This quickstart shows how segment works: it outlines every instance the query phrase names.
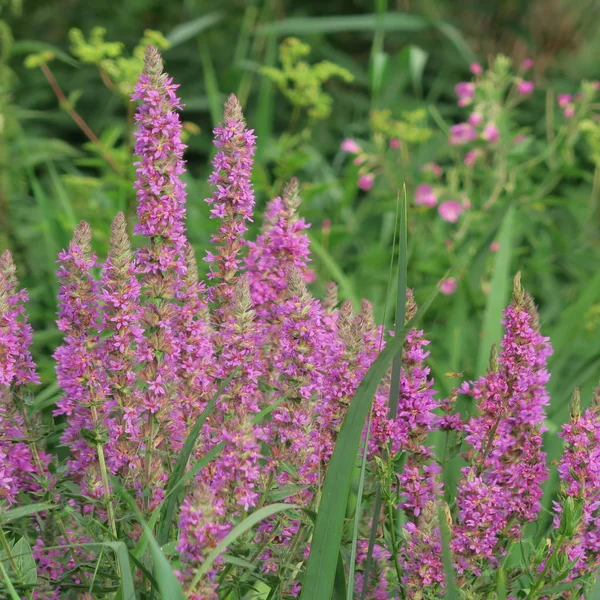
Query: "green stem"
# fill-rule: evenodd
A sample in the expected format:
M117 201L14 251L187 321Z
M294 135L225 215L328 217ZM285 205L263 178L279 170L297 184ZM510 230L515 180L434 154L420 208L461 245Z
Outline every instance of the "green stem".
M5 553L8 559L9 563L15 574L19 579L19 583L23 585L23 576L18 567L10 546L2 528L0 526L0 542ZM28 589L25 593L28 599L33 598L31 593Z

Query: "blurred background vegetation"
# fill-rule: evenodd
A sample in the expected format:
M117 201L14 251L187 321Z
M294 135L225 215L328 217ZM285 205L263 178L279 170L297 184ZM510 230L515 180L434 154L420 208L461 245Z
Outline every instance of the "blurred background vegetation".
M203 255L213 228L205 203L212 148L211 129L219 120L226 95L236 92L259 139L255 180L258 213L291 175L301 178L304 201L300 213L310 222L317 294L322 294L325 281L336 280L343 298L372 300L381 321L394 291L389 277L398 194L406 183L410 205L411 255L409 282L422 302L447 272L459 281L455 294L439 297L429 312L425 328L433 339L431 365L443 395L453 386L453 371L476 376L499 332L494 326L508 297L509 280L518 269L523 270L523 283L539 302L544 333L552 336L555 347L549 427L554 429L567 418L567 401L574 385L589 391L600 374L600 297L597 175L600 135L591 120L583 137L574 131L564 152L552 162L556 94L577 92L581 79L600 79L598 62L600 10L599 0L327 0L219 0L103 0L0 0L0 246L14 250L22 283L31 291L30 311L36 332L35 351L45 386L35 400L40 409L51 407L56 395L50 351L61 339L54 325L56 285L54 260L80 219L90 220L99 257L104 257L110 223L117 209L135 215L132 156L133 107L127 98L140 68L142 46L150 42L162 48L168 71L181 86L187 144L188 228L199 257ZM487 66L501 53L517 66L529 58L535 63L528 77L537 85L532 97L514 113L513 129L543 138L546 144L524 150L541 156L530 164L526 203L513 195L509 179L503 182L497 208L484 214L473 210L476 234L466 236L412 206L414 191L427 161L453 162L452 148L439 149L447 127L464 119L464 110L456 106L455 83L470 79L469 66L475 60ZM360 170L339 147L342 140L352 137L377 157L388 127L397 130L406 151L399 162L387 164L389 152L380 155L385 173L368 192L356 186ZM480 167L482 185L470 194L473 208L485 206L499 173L493 161ZM489 243L502 238L505 250L491 253Z

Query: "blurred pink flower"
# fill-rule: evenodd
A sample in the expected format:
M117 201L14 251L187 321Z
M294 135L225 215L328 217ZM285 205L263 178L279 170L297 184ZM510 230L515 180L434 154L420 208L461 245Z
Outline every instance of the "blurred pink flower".
M480 63L475 62L470 65L470 70L474 75L478 76L482 74L483 72L483 68Z
M517 90L519 94L523 96L527 96L533 93L535 87L533 82L524 80L517 85Z
M357 185L361 190L368 191L373 188L374 180L374 174L366 174L359 177Z
M468 119L468 123L473 126L478 126L482 123L483 119L482 115L479 113L474 112L470 115Z
M425 164L421 167L421 171L426 173L429 172L439 178L442 176L443 172L442 168L436 163L432 162Z
M459 99L458 106L464 106L470 104L473 99L475 92L475 85L470 82L459 82L455 87L455 92Z
M356 165L360 165L365 162L367 158L366 155L362 155L355 157L353 160L353 164Z
M526 137L524 134L519 134L512 139L512 143L515 145L517 145L525 141Z
M460 202L454 201L446 201L439 205L438 212L441 218L445 221L453 223L457 222L460 215L464 212L465 208Z
M457 283L455 278L445 278L440 284L440 290L442 294L447 296L452 294L456 291L457 287Z
M532 68L534 65L534 61L530 58L526 58L522 63L522 68L527 70Z
M481 151L478 149L474 149L466 154L464 160L464 164L467 166L473 166L473 165L479 157L481 155Z
M498 141L499 137L499 132L495 124L489 122L485 127L482 134L483 139L490 143L494 143Z
M417 205L431 207L436 206L438 199L431 185L425 184L420 184L415 191L415 204Z
M362 149L358 143L354 140L350 138L346 138L340 145L341 150L352 154L356 154L360 153Z
M477 134L473 126L467 123L462 123L450 127L450 136L449 143L452 145L459 145L467 143L473 141L477 138Z
M389 147L393 149L398 149L401 147L401 143L400 140L396 138L392 138L389 142Z
M564 108L568 106L572 100L572 96L569 94L559 94L558 97L558 103L561 108Z
M499 241L496 240L492 242L490 246L490 251L492 252L496 252L500 249L500 245Z
M566 107L564 111L564 116L568 118L574 117L575 109L574 105L571 104Z

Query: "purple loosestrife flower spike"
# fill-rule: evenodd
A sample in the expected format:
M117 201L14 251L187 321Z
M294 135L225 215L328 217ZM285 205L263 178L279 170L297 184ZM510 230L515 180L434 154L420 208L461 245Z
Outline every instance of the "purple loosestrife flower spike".
M47 466L51 457L38 450L31 438L37 433L31 430L31 424L27 417L26 408L22 399L22 386L39 381L29 349L32 338L32 330L27 321L24 304L27 300L27 290L19 290L15 266L10 252L6 250L0 257L0 508L5 500L9 505L15 502L16 496L19 492L40 492L40 487L35 477L48 478Z
M569 423L564 425L560 434L565 443L565 448L558 466L558 471L561 482L561 503L555 503L555 527L560 527L561 516L565 511L564 505L570 500L582 503L582 512L580 520L574 524L574 531L567 532L568 538L561 548L561 552L566 552L569 561L573 561L574 565L567 579L571 580L578 576L585 577L596 573L600 564L600 516L598 508L600 504L600 473L598 469L600 462L600 388L595 391L591 406L582 414L580 409L579 392L575 391L571 405L571 417Z
M304 230L309 228L304 219L297 217L297 209L301 201L299 194L299 187L297 179L292 179L283 191L283 196L271 200L266 209L262 231L255 242L248 242L249 250L245 262L249 278L252 300L259 316L267 318L284 296L287 288L287 271L293 267L307 280L308 266L310 259L309 240Z
M463 384L460 391L470 395L477 401L478 413L465 425L466 441L473 447L467 456L470 464L463 469L463 479L459 486L457 498L458 516L452 547L458 558L458 569L473 569L477 571L487 563L496 565L505 551L504 543L508 540L519 540L522 525L537 519L542 495L541 485L547 477L547 467L541 437L548 395L545 387L549 377L545 364L552 351L548 339L541 335L536 311L532 299L522 288L517 274L511 305L504 312L505 333L498 358L491 361L491 367L487 374L476 382Z
M80 481L91 495L99 497L104 493L97 458L96 447L106 441L106 421L109 405L107 401L109 394L107 375L104 367L99 332L100 320L98 284L94 279L92 271L96 264L96 257L91 248L91 229L83 220L75 229L69 248L59 253L57 274L60 280L57 327L65 334L63 343L55 352L57 379L64 395L57 403L56 415L66 415L67 426L61 437L61 443L70 449L71 457L68 462L70 472L75 481ZM87 432L87 439L81 433Z
M140 375L145 384L134 421L140 421L143 444L142 449L145 475L141 484L152 491L147 508L153 508L162 500L164 483L167 477L161 458L169 458L165 446L167 440L177 448L182 444L187 432L180 407L173 399L178 386L179 360L181 341L177 325L180 320L180 307L176 300L181 293L182 277L186 272L185 257L186 241L184 224L186 194L181 178L184 171L183 151L185 147L181 140L181 124L178 112L182 107L175 93L178 86L163 72L162 60L155 48L150 46L146 49L144 70L136 86L132 99L141 101L136 113L137 130L135 151L140 159L137 163L137 190L139 222L134 231L149 238L148 246L140 250L137 257L138 271L144 275L142 282L146 299L142 324L145 330L147 343L142 346L138 359L142 366Z
M131 483L139 476L141 467L138 452L141 434L138 416L138 406L141 400L139 390L136 384L137 374L137 358L144 352L145 344L141 323L143 312L141 305L141 286L137 278L133 252L127 233L127 224L123 213L119 212L112 223L108 258L102 269L101 294L103 326L106 333L102 341L102 353L103 367L107 373L111 396L109 407L110 416L107 420L108 432L111 441L107 449L107 460L111 472L120 474L124 481Z
M214 169L208 181L214 188L212 196L205 201L212 205L211 218L220 218L220 223L212 239L216 253L208 252L205 260L210 263L210 277L217 282L211 291L211 298L220 309L216 316L221 320L225 319L227 310L226 305L231 302L234 294L234 285L240 265L240 252L245 244L243 236L247 229L246 222L251 221L254 205L254 194L251 182L251 173L255 148L255 137L252 130L248 130L237 98L232 93L225 105L223 123L214 130L215 139L214 143L218 150L213 160Z

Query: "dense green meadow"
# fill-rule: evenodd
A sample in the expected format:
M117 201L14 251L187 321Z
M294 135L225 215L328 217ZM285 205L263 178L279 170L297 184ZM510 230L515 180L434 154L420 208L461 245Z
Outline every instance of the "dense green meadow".
M56 379L53 353L64 337L57 325L57 257L82 219L90 223L93 251L104 258L111 247L111 224L118 211L125 214L131 235L136 217L135 104L131 99L148 44L158 48L181 96L187 206L186 234L197 258L200 281L208 275L211 263L203 261L217 227L204 200L214 192L208 181L215 152L212 130L223 120L223 105L234 93L257 140L252 180L256 203L246 238L256 240L267 204L296 176L299 181L298 215L309 223L311 261L305 274L309 291L326 304L332 281L337 285L340 306L346 299L359 312L362 298L372 302L375 322L401 335L407 286L421 308L416 321L431 342L426 360L439 399L451 397L461 381L485 376L493 346L501 342L503 310L511 301L515 274L536 304L542 334L550 338L548 395L543 436L548 465L560 458L564 442L556 435L569 418L569 400L579 387L584 411L600 378L600 77L597 3L520 2L394 2L390 0L334 0L330 2L121 0L90 3L62 0L0 0L0 251L11 250L21 285L29 290L27 309L33 330L32 354L41 382L30 387L29 411L45 425L47 451L63 460L68 452L60 443L65 417L52 414L63 393ZM365 482L365 462L351 460L352 482L344 532L354 542L340 556L348 568L357 551L352 518L356 505L386 513L385 494ZM446 490L455 490L465 463L459 447L448 455L449 434L434 430L428 442L443 465ZM554 469L544 484L540 522L526 526L523 539L542 539L552 520L552 505L560 486ZM237 583L218 598L250 598L247 575L253 569L253 552L239 552L229 566ZM141 565L144 599L166 568L157 546L147 564L138 545L131 553ZM448 597L507 598L506 588L490 586L464 596L447 586ZM260 599L286 597L268 577L255 589ZM534 555L534 541L521 552L507 550L506 569ZM465 420L477 411L471 399L460 396L455 407ZM352 443L347 429L342 440L356 457L367 412ZM154 533L172 554L175 544L159 523ZM258 505L288 501L293 494L268 496ZM535 581L525 592L512 598L536 597ZM309 511L318 524L319 504L311 500ZM317 531L314 539L328 551L323 531ZM302 590L304 600L328 597ZM134 234L134 250L144 242ZM561 598L559 588L545 597Z

